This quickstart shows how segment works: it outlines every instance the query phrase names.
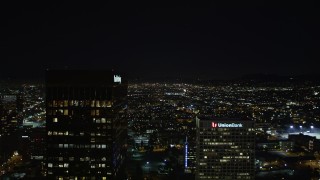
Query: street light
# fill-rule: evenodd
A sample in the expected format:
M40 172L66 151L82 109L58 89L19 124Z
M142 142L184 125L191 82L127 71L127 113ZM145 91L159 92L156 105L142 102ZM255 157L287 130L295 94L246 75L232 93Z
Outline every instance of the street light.
M291 130L293 127L291 124L290 126Z
M312 129L315 127L313 125L309 127Z
M302 128L301 124L299 127Z

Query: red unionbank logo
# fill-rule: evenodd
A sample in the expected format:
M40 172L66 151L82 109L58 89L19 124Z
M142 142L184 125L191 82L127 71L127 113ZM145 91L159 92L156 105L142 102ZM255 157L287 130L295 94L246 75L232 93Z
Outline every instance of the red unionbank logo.
M214 122L212 122L212 127L215 128L219 125L218 124Z

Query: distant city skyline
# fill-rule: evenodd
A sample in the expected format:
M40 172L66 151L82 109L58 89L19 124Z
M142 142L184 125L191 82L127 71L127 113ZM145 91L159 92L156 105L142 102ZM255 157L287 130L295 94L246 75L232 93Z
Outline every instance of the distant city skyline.
M3 5L1 20L3 22L1 31L3 38L0 43L1 55L0 77L22 77L41 78L46 68L86 68L93 69L97 68L108 69L113 68L126 73L131 77L171 77L221 79L230 79L240 77L246 74L259 73L285 75L318 74L318 64L319 54L315 52L319 47L318 43L320 27L318 22L319 12L311 2L305 2L286 4L270 4L263 2L257 2L253 4L243 4L225 5L214 3L199 6L198 4L172 4L168 6L153 3L141 4L134 2L130 4L104 3L38 3L27 2L23 3Z

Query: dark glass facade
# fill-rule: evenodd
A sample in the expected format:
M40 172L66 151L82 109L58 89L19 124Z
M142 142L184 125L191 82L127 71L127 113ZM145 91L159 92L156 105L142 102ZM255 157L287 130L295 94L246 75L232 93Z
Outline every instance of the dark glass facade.
M22 114L21 116L22 111L22 107L21 96L20 96L13 94L8 94L6 95L0 95L0 136L9 136L15 133L22 124Z
M123 175L122 171L126 154L127 122L126 118L127 98L127 83L125 79L118 74L112 71L91 71L69 70L48 70L46 73L46 97L47 153L47 177L54 179L116 179L119 175Z
M197 125L197 168L196 179L254 179L255 161L255 139L254 122L250 120L232 119L225 119L215 118L209 119L200 117L196 119Z

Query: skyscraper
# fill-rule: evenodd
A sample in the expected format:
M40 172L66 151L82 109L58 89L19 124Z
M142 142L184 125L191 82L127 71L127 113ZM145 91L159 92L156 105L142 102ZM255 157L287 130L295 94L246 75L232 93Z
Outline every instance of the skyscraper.
M22 125L22 121L21 112L22 111L21 106L22 103L18 100L20 100L18 95L13 94L8 94L4 95L0 95L0 135L12 135L18 128L18 127Z
M250 120L217 118L197 117L196 121L197 131L197 166L196 179L254 179L255 161L255 139L254 122Z
M127 83L124 77L113 71L93 70L46 70L46 101L47 149L47 177L55 179L116 179L123 168L126 152L127 123L125 115L127 104Z

